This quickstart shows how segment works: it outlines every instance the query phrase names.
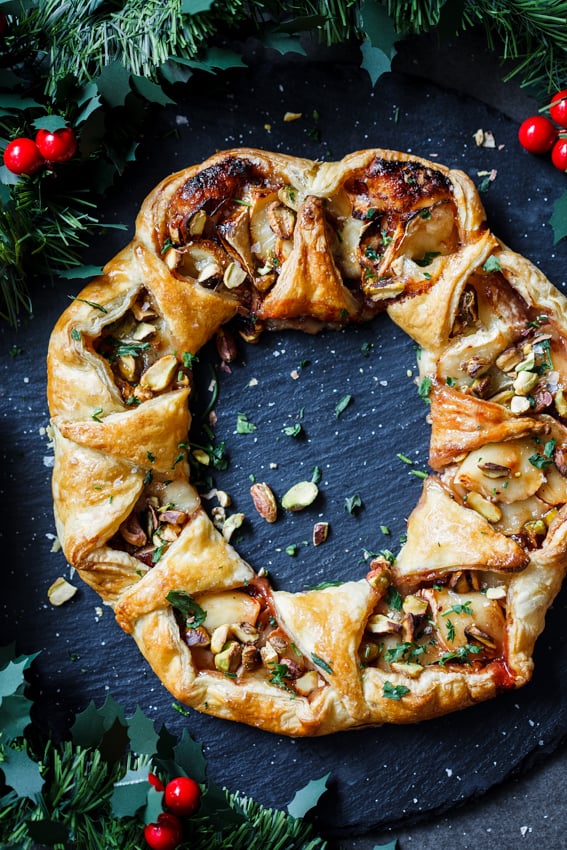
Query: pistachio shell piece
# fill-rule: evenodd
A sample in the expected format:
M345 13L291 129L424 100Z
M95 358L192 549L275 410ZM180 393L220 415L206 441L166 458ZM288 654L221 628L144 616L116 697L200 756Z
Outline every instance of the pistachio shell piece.
M314 482L308 481L302 481L292 486L284 495L281 502L284 509L292 511L298 511L307 507L313 503L317 497L319 491L317 486Z

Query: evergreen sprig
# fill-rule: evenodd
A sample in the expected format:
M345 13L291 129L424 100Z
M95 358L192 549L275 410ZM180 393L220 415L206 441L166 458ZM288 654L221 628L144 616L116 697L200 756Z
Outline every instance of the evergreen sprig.
M180 850L311 850L325 850L327 843L302 816L315 806L326 782L312 782L301 791L307 795L301 814L269 809L237 792L219 788L208 776L202 749L185 731L179 739L164 727L159 732L139 708L130 719L110 696L99 709L91 703L70 725L68 739L56 742L31 722L31 701L26 697L24 673L34 658L30 656L15 657L13 647L0 648L0 847L29 850L38 844L58 850L92 850L98 848L141 850L146 846L143 836L144 824L155 820L162 809L162 795L148 783L149 771L156 772L164 782L176 776L191 776L202 788L201 808L186 824L184 840L179 846Z

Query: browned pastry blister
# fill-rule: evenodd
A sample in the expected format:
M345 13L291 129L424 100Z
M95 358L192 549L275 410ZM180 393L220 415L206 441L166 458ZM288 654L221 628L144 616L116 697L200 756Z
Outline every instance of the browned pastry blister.
M331 164L249 149L227 150L163 180L142 203L134 238L64 312L53 331L48 356L48 392L55 449L53 492L58 534L67 559L110 607L164 684L178 700L201 711L288 735L319 735L359 726L416 722L469 706L530 680L534 645L565 573L567 558L567 301L529 261L508 249L490 231L475 187L465 174L401 152L362 150ZM419 345L420 390L429 402L431 473L408 523L407 540L393 563L375 557L359 579L295 594L272 590L259 565L247 565L210 518L190 477L188 437L193 356L229 321L251 342L266 329L294 327L310 332L367 320L383 310Z

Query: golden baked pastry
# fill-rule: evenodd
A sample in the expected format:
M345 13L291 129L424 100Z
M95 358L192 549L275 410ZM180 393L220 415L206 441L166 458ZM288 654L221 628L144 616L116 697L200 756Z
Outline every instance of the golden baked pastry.
M476 189L465 174L400 152L363 150L330 164L248 149L225 151L163 180L142 204L133 239L64 312L53 331L48 356L48 390L55 449L53 492L58 534L67 559L115 612L118 621L175 698L197 710L288 735L320 735L359 726L419 721L468 706L529 681L534 646L567 564L567 301L529 261L508 249L490 231ZM376 557L360 579L295 594L276 590L242 559L210 519L190 478L188 438L192 356L231 319L246 338L257 338L264 328L293 327L311 331L363 321L384 310L419 345L420 392L430 403L432 471L408 523L407 539L394 563Z

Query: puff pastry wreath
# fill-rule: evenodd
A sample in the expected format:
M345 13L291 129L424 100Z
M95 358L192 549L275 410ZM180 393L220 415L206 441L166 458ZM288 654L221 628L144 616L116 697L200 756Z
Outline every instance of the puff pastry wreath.
M64 312L53 331L48 358L48 389L55 449L53 491L58 534L67 559L113 609L120 626L134 638L147 661L175 698L200 711L292 736L319 735L359 726L420 721L471 705L530 680L534 645L567 564L567 301L529 261L506 248L490 231L475 187L464 174L404 153L381 150L359 151L331 164L249 149L226 151L165 179L143 202L132 240ZM190 479L187 437L190 423L191 357L230 320L249 339L265 328L297 326L309 331L363 321L384 310L420 347L421 386L428 394L431 427L430 474L408 523L406 540L394 564L377 557L359 579L296 594L274 589L235 551L210 520Z

